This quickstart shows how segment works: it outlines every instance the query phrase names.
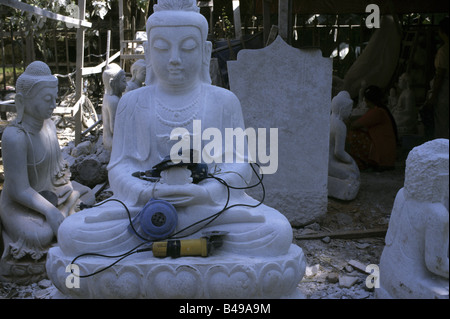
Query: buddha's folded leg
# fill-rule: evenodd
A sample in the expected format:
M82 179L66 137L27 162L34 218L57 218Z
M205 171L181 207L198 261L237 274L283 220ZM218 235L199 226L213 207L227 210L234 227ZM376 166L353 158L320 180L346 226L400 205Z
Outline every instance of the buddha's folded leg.
M59 228L58 233L58 243L63 252L67 255L72 256L89 253L114 254L125 252L135 247L143 241L130 231L130 223L125 208L121 205L112 202L104 205L83 210L66 218ZM135 215L137 209L133 208L129 208L130 212Z
M200 237L204 232L213 231L225 231L229 233L223 237L223 244L220 250L249 256L276 256L281 255L287 252L292 242L293 235L291 226L286 217L276 210L264 205L254 208L246 208L238 207L230 209L209 224L202 223L205 227L201 229L197 228L197 233L189 237Z
M4 214L1 214L1 218L3 226L3 230L8 239L9 240L4 239L5 249L5 253L9 252L14 258L19 259L29 254L33 259L37 260L43 256L54 241L54 235L50 226L46 221L44 216L32 210L17 204L12 205L4 205Z

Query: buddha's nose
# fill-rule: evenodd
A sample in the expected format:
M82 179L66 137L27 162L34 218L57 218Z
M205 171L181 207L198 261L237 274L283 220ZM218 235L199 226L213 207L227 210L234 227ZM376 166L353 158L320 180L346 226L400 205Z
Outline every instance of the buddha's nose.
M173 49L171 53L171 54L169 62L172 65L177 65L181 64L181 61L180 54L179 50L175 49Z

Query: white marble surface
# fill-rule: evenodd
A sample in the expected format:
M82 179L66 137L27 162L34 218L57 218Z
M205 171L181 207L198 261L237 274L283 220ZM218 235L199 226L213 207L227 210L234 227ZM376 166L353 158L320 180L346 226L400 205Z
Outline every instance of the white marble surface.
M266 203L281 211L293 225L302 225L310 223L327 212L327 174L328 160L332 73L332 59L323 58L320 50L301 50L291 47L278 37L271 45L259 50L240 50L236 61L229 61L228 66L231 89L241 101L246 127L261 128L278 128L278 169L276 173L264 176L267 192Z

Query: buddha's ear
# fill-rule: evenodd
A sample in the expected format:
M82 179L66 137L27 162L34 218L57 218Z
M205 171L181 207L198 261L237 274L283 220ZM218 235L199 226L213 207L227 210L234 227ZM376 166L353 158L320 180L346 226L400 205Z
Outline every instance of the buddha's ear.
M18 93L15 95L15 99L16 115L17 113L16 119L18 123L21 123L23 118L24 110L25 108L24 97L22 93Z
M209 63L207 64L209 65L211 57L212 49L212 42L208 41L205 42L204 55L204 59L205 63Z
M211 84L210 66L212 49L212 42L208 41L206 41L204 45L203 58L202 78L205 83Z

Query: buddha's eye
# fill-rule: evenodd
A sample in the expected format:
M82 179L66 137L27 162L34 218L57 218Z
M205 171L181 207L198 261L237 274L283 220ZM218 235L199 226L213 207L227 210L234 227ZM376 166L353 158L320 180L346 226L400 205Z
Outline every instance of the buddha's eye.
M181 45L181 49L185 51L189 51L194 50L198 46L196 41L194 39L190 38L187 38L189 39L184 40Z
M158 50L168 50L169 48L170 47L168 42L161 39L156 39L153 44L153 47Z

